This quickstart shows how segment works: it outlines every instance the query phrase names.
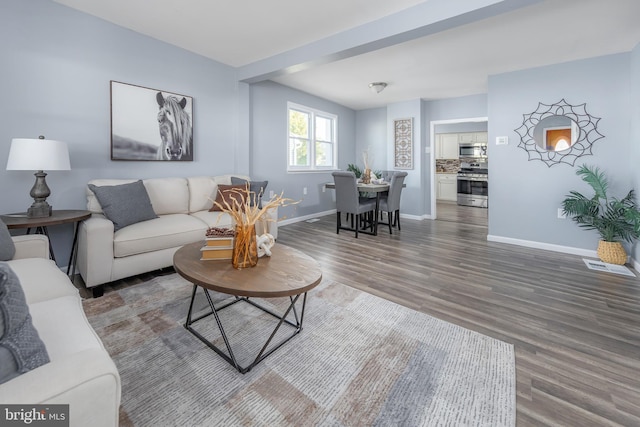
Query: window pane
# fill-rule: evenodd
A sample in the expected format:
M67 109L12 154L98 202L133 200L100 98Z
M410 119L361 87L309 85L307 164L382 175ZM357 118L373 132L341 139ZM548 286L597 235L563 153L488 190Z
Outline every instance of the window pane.
M292 137L296 137L309 138L309 128L310 114L291 109L289 111L289 135Z
M287 102L288 126L288 136L287 159L288 169L295 172L320 170L325 171L336 167L337 147L337 137L336 132L337 116L328 113L315 110L305 106Z
M316 116L315 125L315 135L317 140L326 141L333 141L333 120L325 117Z
M309 166L309 141L304 139L290 138L289 147L289 166Z
M320 142L316 142L316 156L315 160L316 166L331 167L333 163L333 144L329 143Z

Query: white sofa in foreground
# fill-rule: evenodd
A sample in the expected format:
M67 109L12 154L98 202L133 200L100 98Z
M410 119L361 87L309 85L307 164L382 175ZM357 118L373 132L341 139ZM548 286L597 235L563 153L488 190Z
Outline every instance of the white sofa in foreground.
M87 209L92 212L92 217L82 222L79 227L77 264L78 270L88 288L93 291L94 296L102 295L102 285L117 280L155 270L172 266L174 253L183 245L203 240L208 227L231 227L235 224L228 214L221 212L210 212L218 190L218 185L232 185L231 176L247 180L247 176L233 175L213 176L158 178L142 180L157 218L141 221L116 230L113 222L107 219L93 191L87 186ZM263 222L256 231L258 235L267 232L277 238L277 207L269 211L269 220ZM134 179L100 179L88 182L97 187L128 184L138 181Z
M7 263L16 275L24 292L32 322L46 348L50 361L38 367L0 384L0 401L4 404L69 404L70 426L118 426L121 391L120 378L116 367L102 343L86 318L78 290L49 257L49 248L46 236L40 235L13 236L16 251L14 257Z

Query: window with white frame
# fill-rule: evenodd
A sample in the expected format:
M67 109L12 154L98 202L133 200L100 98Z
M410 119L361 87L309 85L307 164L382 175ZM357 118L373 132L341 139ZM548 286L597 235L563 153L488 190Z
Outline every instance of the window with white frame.
M287 152L288 162L288 171L307 171L330 170L336 169L337 161L337 117L338 116L293 103L288 103L288 148Z

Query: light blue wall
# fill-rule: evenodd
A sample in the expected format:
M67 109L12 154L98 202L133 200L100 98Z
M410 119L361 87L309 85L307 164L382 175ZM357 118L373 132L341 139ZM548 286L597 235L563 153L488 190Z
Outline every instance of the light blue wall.
M387 122L387 108L376 108L374 109L361 110L356 112L356 129L355 162L360 168L364 167L362 155L363 151L368 149L371 153L370 158L371 166L372 170L388 170L387 145L388 147Z
M630 104L630 110L631 134L629 140L630 147L629 166L632 173L633 179L632 185L636 193L636 200L640 200L640 106L640 43L631 51L631 67L630 71L631 81L631 89L630 93L631 99ZM640 263L640 245L636 242L633 249L633 258Z
M425 101L425 118L430 121L439 120L446 120L463 118L482 117L486 117L488 110L488 98L487 94L473 95L439 100Z
M488 149L490 164L489 182L490 198L489 235L588 250L596 250L598 233L583 230L570 220L557 219L557 210L570 190L589 192L587 185L575 175L576 168L584 163L600 167L610 178L611 195L622 195L633 183L632 163L628 160L631 152L630 87L630 53L595 58L493 76L489 77L489 141L495 141L496 136L509 136L509 144L500 146L490 143ZM518 146L519 136L514 130L522 124L523 116L536 110L539 102L550 104L564 99L571 104L586 104L587 113L601 118L597 129L606 137L593 144L593 155L579 158L574 168L564 163L550 167L540 161L528 161L527 153Z
M340 105L276 83L268 81L251 85L251 99L252 177L269 180L268 191L272 190L278 193L284 191L286 197L302 201L297 205L284 207L279 210L279 216L286 220L335 209L333 189L323 192L323 183L334 181L330 172L297 173L287 173L287 102L292 102L333 114L338 115L338 135L339 141L338 164L341 169L346 169L347 164L355 162L356 119L355 111ZM307 195L303 194L303 187L307 187Z
M486 132L488 129L488 122L464 122L462 123L440 124L435 126L435 134L448 133L475 132Z
M434 146L431 140L430 128L431 122L436 121L453 120L486 117L488 116L488 99L486 94L475 95L439 100L423 101L423 122L425 127L424 136L425 141L424 144L431 151L435 150ZM433 211L431 213L433 168L430 159L431 154L425 154L425 170L423 180L423 191L425 195L423 210L426 215L433 216ZM439 129L448 129L444 126L464 126L462 125L443 125ZM477 125L484 127L487 123L478 123ZM475 127L477 124L469 124Z
M46 179L53 192L48 201L56 209L84 209L86 205L85 192L86 182L93 178L116 178L172 176L231 173L238 162L236 158L238 147L238 85L232 68L122 28L47 0L3 0L0 9L0 55L3 64L0 90L5 100L0 107L0 115L3 119L0 128L0 193L2 197L0 213L24 212L32 202L29 193L35 179L30 171L5 171L11 138L20 137L34 138L41 134L49 138L68 142L72 171L52 171ZM110 161L110 80L114 80L194 96L194 162L127 162ZM71 241L71 225L51 227L53 245L60 265L65 265Z
M396 170L394 166L394 120L400 119L413 118L413 169L405 170L408 174L404 181L406 186L402 191L401 204L401 211L403 215L421 216L424 212L425 197L427 197L422 185L425 179L425 166L427 165L424 160L424 130L422 109L423 109L421 100L417 99L408 101L391 104L387 106L387 141L390 142L386 145L387 155L386 154L387 161L386 170Z

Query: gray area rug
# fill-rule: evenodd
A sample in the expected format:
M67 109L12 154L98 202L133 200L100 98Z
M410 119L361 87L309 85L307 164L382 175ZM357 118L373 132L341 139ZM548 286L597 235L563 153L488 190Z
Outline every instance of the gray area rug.
M492 426L515 426L515 371L513 346L340 284L326 280L308 295L303 331L246 374L241 374L183 327L193 286L176 274L170 274L83 302L87 316L115 361L122 379L121 426ZM221 311L221 321L227 330L234 353L246 363L243 355L256 354L275 324L276 319L242 301ZM224 346L212 315L193 326L219 346ZM283 313L289 299L270 299L259 302ZM196 306L200 312L208 305L200 288ZM217 305L230 296L211 293Z

